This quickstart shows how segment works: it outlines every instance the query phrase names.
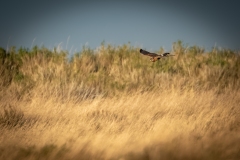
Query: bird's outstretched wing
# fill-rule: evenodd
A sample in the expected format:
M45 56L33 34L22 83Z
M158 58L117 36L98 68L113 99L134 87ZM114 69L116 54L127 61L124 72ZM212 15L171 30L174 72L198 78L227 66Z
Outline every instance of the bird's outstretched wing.
M171 53L163 53L162 56L167 56Z
M144 55L151 56L149 57L154 57L159 56L159 55L155 53L151 53L142 49L140 49L140 53Z
M163 57L174 56L173 54L168 53L164 53L160 55Z

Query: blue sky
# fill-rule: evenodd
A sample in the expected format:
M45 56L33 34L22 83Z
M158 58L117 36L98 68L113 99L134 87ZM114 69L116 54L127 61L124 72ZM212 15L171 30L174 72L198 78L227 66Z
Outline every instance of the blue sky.
M208 49L212 49L215 45L224 48L229 48L235 50L240 50L240 9L237 1L229 0L218 1L210 0L193 1L187 0L162 0L132 1L128 0L114 1L107 0L99 1L90 0L86 1L76 0L65 0L51 1L47 0L35 1L23 0L19 1L15 0L9 0L1 3L0 18L1 22L0 35L0 46L6 49L11 46L30 48L35 45L44 46L50 49L59 45L65 50L72 52L76 51L80 51L83 45L87 45L93 49L99 46L104 40L106 44L111 44L115 46L129 43L133 46L140 47L152 51L157 51L162 47L167 51L171 51L172 43L182 39L184 44L195 45Z

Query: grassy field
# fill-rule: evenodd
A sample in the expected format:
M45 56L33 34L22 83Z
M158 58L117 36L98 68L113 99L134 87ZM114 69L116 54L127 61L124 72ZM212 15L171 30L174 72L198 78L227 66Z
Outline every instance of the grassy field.
M154 63L150 62L148 57L140 55L139 48L133 47L129 44L120 46L102 45L94 50L84 46L81 52L75 54L69 61L67 51L58 52L36 46L30 50L23 48L17 50L13 47L7 54L4 49L0 49L0 159L6 160L11 159L45 159L71 160L80 159L144 160L151 159L173 160L178 159L194 160L199 159L229 159L234 160L240 159L240 55L238 51L214 48L210 51L206 51L202 48L197 46L185 46L181 41L173 43L171 53L176 55ZM158 53L165 52L161 48Z

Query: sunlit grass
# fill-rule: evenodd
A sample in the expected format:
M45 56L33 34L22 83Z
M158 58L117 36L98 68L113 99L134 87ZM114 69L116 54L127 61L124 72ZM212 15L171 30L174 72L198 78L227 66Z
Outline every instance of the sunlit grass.
M240 120L239 116L240 112L239 72L240 62L239 53L234 51L215 48L211 51L207 52L202 48L196 46L186 47L180 42L175 42L172 52L176 56L153 63L149 61L149 57L145 57L139 54L139 48L135 48L129 45L118 46L102 45L96 50L84 47L81 52L74 55L71 60L67 59L67 52L63 51L56 52L43 48L34 47L31 51L27 49L11 50L8 54L1 48L0 75L0 159L145 159L240 159Z

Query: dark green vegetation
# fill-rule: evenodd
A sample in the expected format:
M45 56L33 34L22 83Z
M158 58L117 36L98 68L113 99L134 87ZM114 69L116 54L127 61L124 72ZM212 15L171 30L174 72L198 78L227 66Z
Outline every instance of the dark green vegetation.
M135 48L128 45L114 47L110 45L102 45L98 49L93 50L84 46L80 53L76 53L70 60L67 58L68 53L64 51L57 53L56 50L52 51L45 48L39 48L36 46L30 50L22 48L16 51L13 47L8 54L4 49L0 50L1 65L0 74L1 74L0 85L6 87L15 84L22 86L19 95L19 97L36 86L41 83L50 83L58 87L64 87L71 83L75 83L84 87L84 89L90 90L97 94L98 93L106 95L113 95L124 92L134 92L140 88L146 90L161 89L167 86L178 87L190 89L204 90L215 89L220 92L226 89L238 90L240 85L239 76L240 78L240 63L239 52L234 52L230 50L220 49L214 48L211 52L206 52L198 46L186 47L180 41L173 44L173 49L171 52L177 56L168 58L155 63L150 63L149 58L143 56L139 54L139 48ZM176 83L175 79L180 80Z

